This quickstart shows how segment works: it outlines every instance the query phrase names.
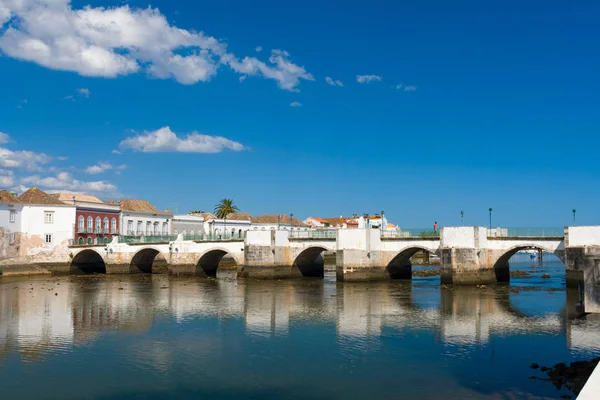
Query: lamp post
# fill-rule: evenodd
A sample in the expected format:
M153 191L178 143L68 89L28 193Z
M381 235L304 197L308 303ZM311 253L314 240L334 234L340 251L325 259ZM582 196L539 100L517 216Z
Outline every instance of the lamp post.
M227 233L227 226L226 228L227 215L225 215L224 218L224 230L223 235L224 233L223 237L225 240Z
M277 230L280 230L280 220L281 216L279 213L277 217L277 221L278 227L277 225Z
M462 211L460 212L461 216L461 225L465 226L464 225L464 211Z
M294 230L293 229L293 218L294 214L292 213L290 213L290 231Z
M573 216L573 225L575 225L576 221L576 209L574 209L572 210Z
M381 214L381 231L383 235L384 229L384 212L382 209Z
M488 211L489 211L489 228L491 231L492 227L492 215L493 209L490 207Z

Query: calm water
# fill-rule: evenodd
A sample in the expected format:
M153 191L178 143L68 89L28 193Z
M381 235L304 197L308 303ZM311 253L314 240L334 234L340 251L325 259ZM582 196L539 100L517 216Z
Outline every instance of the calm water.
M600 322L570 318L578 294L564 289L564 265L548 264L539 268L532 278L514 279L510 287L441 289L438 277L416 279L411 282L336 284L334 275L321 280L307 279L269 282L227 279L211 280L190 278L180 279L159 275L149 276L49 277L21 279L0 278L0 386L3 399L136 399L187 398L334 399L338 398L473 399L559 398L561 394L550 383L528 379L537 373L528 367L533 362L545 365L595 357L600 353ZM551 273L552 279L542 279L540 270ZM531 265L524 261L521 269L531 270Z

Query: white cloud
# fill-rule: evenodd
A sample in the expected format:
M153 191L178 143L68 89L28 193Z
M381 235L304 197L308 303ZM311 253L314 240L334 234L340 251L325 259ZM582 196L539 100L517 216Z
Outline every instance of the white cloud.
M408 85L410 86L405 86L404 91L416 91L417 89L417 87L416 86L412 86Z
M119 150L115 149L111 151L111 153L117 155L121 155L121 152Z
M326 77L325 79L326 81L329 85L343 87L343 83L339 80L335 80L335 81L330 77Z
M80 88L76 91L81 95L87 98L89 98L91 94L91 91L87 88Z
M9 142L10 140L10 136L8 134L1 132L0 133L0 144L5 144Z
M64 156L61 156L57 157L57 160L62 161L64 161L68 159L68 157Z
M0 36L0 51L11 57L36 63L48 68L75 72L84 76L113 78L143 71L152 76L163 79L172 78L183 84L193 84L210 80L217 72L221 65L227 65L240 74L257 75L277 81L280 88L295 91L300 79L314 80L304 68L289 62L287 53L277 50L272 51L269 65L253 57L246 57L239 61L235 55L228 52L226 44L201 32L187 30L171 25L159 10L151 7L143 9L125 5L118 7L94 7L74 8L69 0L0 0L0 28L10 21Z
M397 86L396 84L396 89L398 90L402 89L403 85L402 84L398 84Z
M312 74L308 73L304 67L301 67L289 61L289 53L285 51L274 49L271 53L269 60L271 66L253 57L246 57L241 61L237 59L232 55L228 54L222 57L223 62L225 62L236 72L243 74L255 76L260 75L277 81L280 88L298 93L300 91L296 88L302 79L311 81L315 80Z
M113 165L107 162L100 162L96 165L90 166L86 168L85 172L88 174L98 174L106 172L111 170L120 171L126 169L126 165L113 166Z
M256 52L261 52L263 50L262 46L257 46L255 49Z
M117 194L118 191L116 186L106 181L80 181L73 178L72 174L65 172L60 172L54 177L41 177L37 175L22 178L20 182L21 185L35 186L52 191L70 191L88 193Z
M88 174L99 174L107 171L111 169L112 169L112 165L109 163L104 163L100 162L99 164L87 167L85 171Z
M125 139L120 144L121 149L129 149L142 152L178 152L201 153L218 153L227 149L235 151L245 150L247 148L239 143L223 137L206 135L195 132L190 133L184 138L179 138L168 126L163 128Z
M296 101L293 102L289 105L292 107L301 107L302 104L300 102Z
M248 75L243 75L239 77L239 81L242 82L246 80L247 76Z
M29 151L13 151L0 147L0 167L3 168L16 169L20 170L35 171L41 170L43 166L48 164L52 159L51 157L42 153L37 153Z
M7 170L1 170L0 168L0 188L4 188L4 189L12 187L15 184L14 175L13 171Z
M369 83L372 81L382 81L382 77L375 75L357 75L356 78L357 82L362 84L363 83Z

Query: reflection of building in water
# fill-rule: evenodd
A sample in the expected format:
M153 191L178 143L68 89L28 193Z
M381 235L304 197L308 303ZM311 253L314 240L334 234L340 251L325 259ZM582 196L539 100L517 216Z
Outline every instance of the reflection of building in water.
M0 342L7 346L17 346L23 357L29 360L37 360L51 348L61 348L71 346L73 339L73 327L70 315L70 292L68 287L60 291L61 295L56 296L53 283L49 282L41 283L36 282L31 290L25 289L32 286L18 286L18 289L2 290L0 296ZM2 351L9 351L8 347Z
M290 316L290 305L293 294L292 287L286 282L283 283L287 290L281 290L281 282L274 281L270 282L263 282L257 285L246 285L244 317L246 328L248 332L262 335L271 334L287 334L289 326Z
M441 290L442 336L445 343L468 344L480 344L487 343L491 334L496 332L500 333L517 334L533 332L553 332L558 333L564 331L564 324L560 316L556 314L534 317L524 315L512 307L510 300L510 296L507 291L504 297L498 297L498 292L494 290L484 290L471 287L458 287L451 290Z

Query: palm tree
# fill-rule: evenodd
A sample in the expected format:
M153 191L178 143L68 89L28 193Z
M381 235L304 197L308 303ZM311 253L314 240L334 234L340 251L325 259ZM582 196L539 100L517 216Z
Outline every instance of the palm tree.
M214 212L217 217L217 218L221 219L225 218L228 214L237 212L239 211L238 207L233 204L233 200L225 198L220 201L215 207Z
M188 213L190 214L202 214L206 212L202 210L201 210L193 210Z

